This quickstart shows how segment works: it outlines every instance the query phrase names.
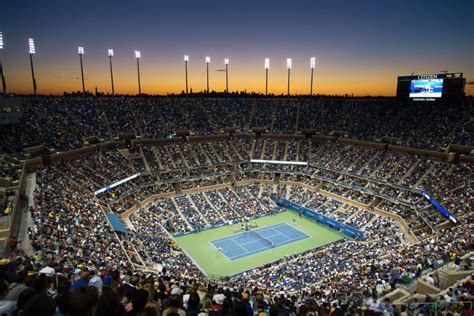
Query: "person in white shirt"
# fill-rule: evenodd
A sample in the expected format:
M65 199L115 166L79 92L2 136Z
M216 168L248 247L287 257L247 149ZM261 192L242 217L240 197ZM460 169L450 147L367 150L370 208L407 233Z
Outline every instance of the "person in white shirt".
M435 282L434 278L430 275L429 274L426 278L426 282L432 285L436 284L435 283Z
M379 311L379 307L380 303L377 299L377 297L378 296L374 295L367 301L367 304L370 310L375 311Z

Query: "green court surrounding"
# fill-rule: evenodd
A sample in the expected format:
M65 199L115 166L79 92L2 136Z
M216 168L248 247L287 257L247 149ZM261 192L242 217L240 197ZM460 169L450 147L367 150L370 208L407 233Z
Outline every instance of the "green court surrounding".
M258 228L261 228L278 224L285 223L293 226L298 230L308 235L310 237L305 239L254 254L237 260L231 261L223 254L217 251L211 242L215 240L239 234L232 231L237 227L240 227L240 223L230 226L226 226L174 238L181 245L197 264L200 268L204 270L209 277L217 277L230 276L277 260L286 256L302 252L328 244L344 238L345 235L299 215L291 211L284 212L252 220L251 223L258 222Z

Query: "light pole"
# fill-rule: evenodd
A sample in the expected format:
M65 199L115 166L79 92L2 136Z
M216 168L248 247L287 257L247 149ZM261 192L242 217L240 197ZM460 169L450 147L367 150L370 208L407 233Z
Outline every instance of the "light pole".
M30 63L32 76L33 88L34 95L36 96L37 88L34 70L33 59L33 55L36 53L34 41L32 38L28 38L29 47Z
M84 76L83 65L82 56L84 53L84 47L78 47L78 52L80 59L80 65L81 73L82 85L83 93L85 96L85 85Z
M290 96L290 74L292 65L292 61L291 58L287 58L287 62L288 76L288 80L287 95Z
M269 58L265 58L264 68L265 68L266 77L265 94L266 95L268 95L268 76L270 65L270 60Z
M311 57L310 60L311 76L310 94L312 97L313 93L313 83L314 71L316 62L316 58L315 57Z
M188 95L188 65L189 57L188 55L184 55L185 71L185 75L186 91L186 95Z
M210 59L211 61L210 57L207 56L205 59L206 63L207 75L207 94L209 94L209 69Z
M2 82L3 94L5 97L6 95L6 81L4 76L3 67L2 61L0 57L0 74ZM3 37L3 34L4 33L0 32L0 54L4 47ZM1 58L1 54L0 56Z
M141 57L141 52L136 50L135 51L135 56L137 65L137 69L138 87L139 95L141 95L141 88L140 75L140 71L139 60Z
M226 92L228 95L229 90L228 89L228 71L229 59L227 58L225 59L224 59L226 74Z
M114 54L114 53L113 49L108 49L109 63L110 67L111 83L112 91L112 95L114 95L114 86L113 73L112 62L112 58Z

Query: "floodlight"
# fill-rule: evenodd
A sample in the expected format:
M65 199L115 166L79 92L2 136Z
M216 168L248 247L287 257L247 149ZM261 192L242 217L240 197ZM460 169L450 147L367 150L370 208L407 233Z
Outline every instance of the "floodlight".
M114 53L113 49L108 49L109 63L110 69L111 83L112 91L112 95L115 95L114 85L113 74L112 59L112 55L113 57ZM138 60L137 61L138 63Z
M188 93L188 71L187 66L188 66L187 64L189 60L189 56L188 55L184 55L185 69L185 74L186 90L186 96Z
M82 56L84 53L84 47L79 46L78 49L78 53L80 58L80 62L81 76L82 84L83 94L85 94L86 93L85 88L84 76L84 72L83 65Z
M0 32L0 49L3 49L4 47L3 36L2 32Z
M137 70L138 88L138 94L141 95L141 86L140 73L140 69L139 60L141 57L141 52L137 50L135 50L135 55L137 66Z
M32 38L28 38L29 48L29 52L30 54L34 54L36 53L35 48L34 40Z
M34 40L32 38L28 38L29 49L29 53L31 69L33 86L33 93L36 97L37 88L34 70L33 57L34 54L36 53L35 48Z
M224 58L224 63L225 65L229 65L229 60L227 57L225 60Z
M287 68L290 69L292 68L292 59L291 58L287 58Z
M209 93L209 71L210 57L208 56L207 55L205 59L206 63L206 73L207 85L207 89L206 91L208 95Z
M264 66L265 70L265 79L266 77L265 84L265 95L268 95L268 74L270 66L270 60L269 58L265 58Z
M315 57L311 57L310 60L311 76L310 94L312 97L313 93L313 83L314 71L316 63L316 59Z

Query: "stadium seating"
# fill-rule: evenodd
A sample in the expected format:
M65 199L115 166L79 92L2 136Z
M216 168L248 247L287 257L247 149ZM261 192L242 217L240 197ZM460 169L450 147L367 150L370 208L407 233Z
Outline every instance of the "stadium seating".
M328 98L324 99L233 99L219 100L199 98L78 98L43 97L23 100L24 112L19 124L5 126L0 136L2 156L0 162L1 216L20 227L18 218L26 218L28 239L10 243L0 267L6 281L12 283L21 278L21 271L43 271L28 278L23 284L33 288L39 281L52 287L54 275L77 282L78 276L92 286L91 291L105 291L105 287L127 291L128 287L150 289L150 301L185 300L196 293L222 304L230 298L254 308L298 313L303 309L321 313L330 310L331 301L349 313L411 311L429 311L428 303L435 302L447 312L472 308L472 269L469 253L472 249L473 206L472 155L451 151L450 145L474 146L469 102L444 106L425 104L401 104L389 99ZM284 258L226 278L216 279L206 275L175 241L174 237L279 212L279 208L271 198L273 194L365 232L366 240L342 240ZM422 196L426 191L457 218L456 225L442 214ZM107 217L109 211L119 215L129 230L128 235L115 231ZM56 283L56 301L77 294L77 289L68 294L70 284L60 289ZM257 163L250 159L298 161L308 165ZM413 293L424 286L433 290L421 299ZM50 152L37 154L30 147L44 145ZM113 187L109 186L134 174L139 176ZM190 130L190 136L175 136L179 130ZM265 128L269 133L253 133L252 128ZM459 278L449 284L444 281L456 274ZM323 133L305 135L306 128ZM233 128L236 133L223 133L223 128ZM101 276L101 282L93 283L94 275ZM123 138L126 133L133 135L132 140ZM44 273L47 267L56 271ZM104 187L106 192L94 193Z

